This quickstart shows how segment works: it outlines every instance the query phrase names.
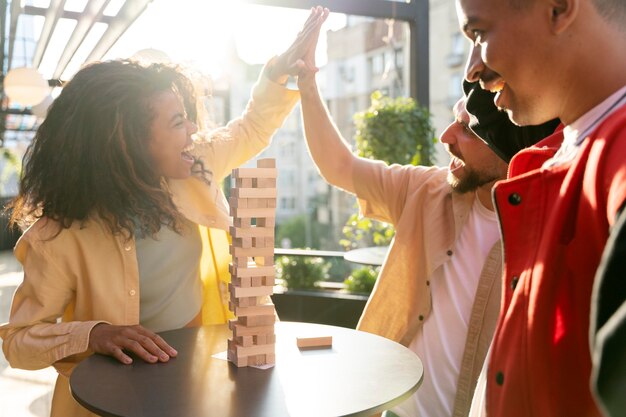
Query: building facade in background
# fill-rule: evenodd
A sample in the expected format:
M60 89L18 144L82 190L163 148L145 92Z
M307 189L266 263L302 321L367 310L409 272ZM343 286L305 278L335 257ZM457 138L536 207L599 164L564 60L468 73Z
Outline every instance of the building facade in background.
M328 33L327 62L318 75L318 84L334 121L345 139L354 145L355 126L353 120L354 114L369 108L371 93L378 90L391 97L409 96L408 24L397 21L349 16L345 28ZM277 227L298 217L304 219L305 246L323 249L340 249L339 242L345 222L356 209L354 197L325 183L318 173L308 154L303 136L300 108L296 108L276 135L271 146L261 156L276 158L279 171L277 209ZM438 135L452 120L452 106L462 94L462 81L463 67L468 47L458 28L454 3L442 0L430 0L430 107L433 125ZM231 114L239 114L246 102L251 85L256 79L260 67L248 68L231 81ZM435 157L439 164L447 164L447 155L442 146L437 146ZM236 68L245 68L243 64Z

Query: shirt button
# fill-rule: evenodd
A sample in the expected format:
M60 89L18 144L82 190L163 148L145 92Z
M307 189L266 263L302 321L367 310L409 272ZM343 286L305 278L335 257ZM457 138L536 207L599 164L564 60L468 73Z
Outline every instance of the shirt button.
M503 372L500 371L496 373L495 378L496 382L499 386L503 385L504 380L504 376Z
M511 289L514 290L515 290L516 287L519 280L519 277L515 276L512 277L511 285Z
M423 315L419 315L418 318L420 321L423 321L424 318Z
M134 290L130 290L129 293L130 296L134 296L136 293L136 291Z
M513 193L509 195L508 200L510 204L515 206L520 204L522 200L521 196L517 193Z
M448 256L452 256L453 255L453 251L451 250L449 250L446 252Z

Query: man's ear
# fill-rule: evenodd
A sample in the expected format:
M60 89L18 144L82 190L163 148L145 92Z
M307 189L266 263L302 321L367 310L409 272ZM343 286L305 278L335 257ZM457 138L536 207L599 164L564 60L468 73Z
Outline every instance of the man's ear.
M551 21L551 27L554 34L559 34L566 30L578 16L580 0L549 0L550 5Z

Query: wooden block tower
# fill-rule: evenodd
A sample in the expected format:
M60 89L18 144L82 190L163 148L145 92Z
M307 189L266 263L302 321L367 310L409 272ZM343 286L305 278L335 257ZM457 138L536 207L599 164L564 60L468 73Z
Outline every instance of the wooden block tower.
M274 235L276 200L276 181L277 171L274 159L259 159L256 168L242 168L234 169L232 175L236 186L231 189L230 210L234 225L230 229L232 240L230 247L232 261L230 265L231 281L229 285L230 297L229 307L237 318L230 321L229 326L232 331L232 336L228 341L228 359L237 366L255 366L275 363L275 309L269 297L273 292L275 278L274 257ZM252 226L252 219L257 221Z

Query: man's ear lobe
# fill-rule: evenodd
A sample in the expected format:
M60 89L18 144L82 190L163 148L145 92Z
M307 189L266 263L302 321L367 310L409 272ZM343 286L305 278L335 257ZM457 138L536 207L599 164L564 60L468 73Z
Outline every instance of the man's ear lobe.
M579 0L551 0L551 23L552 31L556 34L560 34L568 28L577 17L579 9Z

